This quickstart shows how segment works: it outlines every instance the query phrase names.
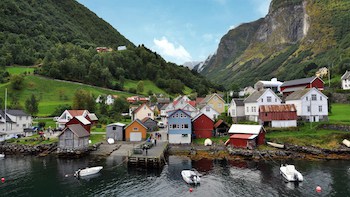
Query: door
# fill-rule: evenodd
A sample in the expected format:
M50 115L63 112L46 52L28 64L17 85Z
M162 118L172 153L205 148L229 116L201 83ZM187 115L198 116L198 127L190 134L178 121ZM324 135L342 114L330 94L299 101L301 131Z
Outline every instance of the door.
M141 141L142 139L142 133L140 132L130 132L130 141Z

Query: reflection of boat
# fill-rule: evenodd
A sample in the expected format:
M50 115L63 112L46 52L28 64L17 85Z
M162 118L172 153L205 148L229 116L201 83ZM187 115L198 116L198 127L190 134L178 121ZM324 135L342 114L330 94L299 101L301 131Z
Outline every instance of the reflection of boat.
M194 171L190 170L183 170L181 173L182 176L185 181L190 184L199 184L200 182L200 175Z
M291 181L303 181L303 177L301 173L300 172L296 170L294 165L281 165L280 169L280 173L286 180Z
M99 166L95 167L88 168L82 169L80 169L74 173L74 176L79 177L87 176L95 174L99 172L103 167L102 166Z

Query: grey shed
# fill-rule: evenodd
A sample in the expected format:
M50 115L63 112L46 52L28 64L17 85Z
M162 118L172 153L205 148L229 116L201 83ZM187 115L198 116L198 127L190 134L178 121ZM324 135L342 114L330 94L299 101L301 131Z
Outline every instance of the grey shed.
M113 123L106 126L106 135L107 139L111 138L115 140L116 141L124 141L125 139L125 133L124 129L126 125L121 123Z

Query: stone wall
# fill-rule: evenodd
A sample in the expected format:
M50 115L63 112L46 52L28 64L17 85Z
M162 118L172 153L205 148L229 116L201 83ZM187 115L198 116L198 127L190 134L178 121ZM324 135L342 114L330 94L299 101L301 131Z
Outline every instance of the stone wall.
M0 145L0 153L4 153L7 155L14 155L18 154L23 155L37 155L47 150L48 150L54 146L56 146L56 144L51 144L37 145L33 146L20 144L3 143L1 144Z

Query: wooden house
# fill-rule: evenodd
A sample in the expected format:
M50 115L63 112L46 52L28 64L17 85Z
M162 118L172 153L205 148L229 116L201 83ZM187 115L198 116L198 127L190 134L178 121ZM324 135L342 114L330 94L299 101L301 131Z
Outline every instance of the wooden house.
M236 124L232 124L228 132L230 134L230 138L226 141L225 145L229 145L236 148L244 148L253 149L256 147L260 145L265 144L265 135L266 131L262 125L250 125Z
M90 121L92 126L97 124L98 123L98 119L95 113L90 113L86 115L85 118L89 121Z
M232 121L236 123L239 121L244 120L245 118L244 101L244 99L235 98L233 99L232 99L230 104L228 108L228 116L232 117Z
M89 138L90 134L82 125L78 124L72 124L67 126L58 136L59 141L58 144L58 148L61 150L83 150L88 148L89 144Z
M191 143L192 126L191 121L191 117L190 113L181 109L179 109L172 111L168 112L168 127L169 143L176 144L187 144Z
M294 104L283 104L279 105L263 105L259 107L259 121L262 125L271 127L275 127L279 128L284 127L296 127L297 125L297 112L296 108Z
M121 123L113 123L106 126L106 137L107 139L111 138L115 140L116 141L125 141L125 133L124 129L126 125Z
M201 107L208 105L210 106L216 111L220 114L225 112L225 102L220 95L219 95L215 93L214 94L208 95L201 101L200 106Z
M321 91L324 90L324 84L323 80L318 77L314 77L305 78L288 81L285 81L280 87L284 97L285 97L298 90L300 90L308 88L312 88L314 87Z
M210 106L212 105L205 105L204 107L200 109L200 113L204 113L205 114L210 118L214 120L216 120L220 114L220 113L216 111L213 107Z
M214 124L215 136L222 136L227 135L229 128L230 128L228 124L221 119L219 120Z
M342 89L345 90L350 90L350 71L346 71L344 75L341 77L342 85Z
M154 119L154 113L148 105L144 103L144 104L141 105L136 109L132 112L132 120L136 120L137 119L141 120L147 117L152 118L150 119Z
M192 126L195 139L196 138L209 138L213 136L214 124L214 120L210 118L206 115L202 113L199 113L198 115L194 117L192 121Z
M91 122L84 117L82 116L74 116L73 118L69 120L66 124L66 128L68 125L79 124L84 127L84 129L90 133L91 129Z
M146 129L150 132L156 131L158 127L157 124L158 126L158 122L148 117L145 117L145 118L141 120L142 124L148 128Z
M135 120L127 126L125 128L125 140L128 141L141 141L146 139L147 127L143 125L141 121L138 119Z

